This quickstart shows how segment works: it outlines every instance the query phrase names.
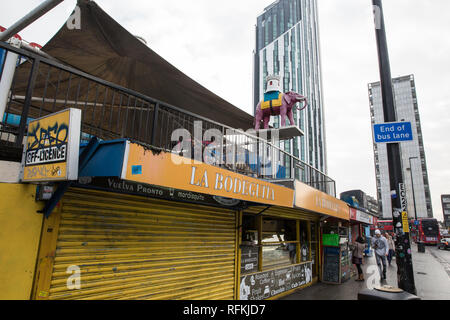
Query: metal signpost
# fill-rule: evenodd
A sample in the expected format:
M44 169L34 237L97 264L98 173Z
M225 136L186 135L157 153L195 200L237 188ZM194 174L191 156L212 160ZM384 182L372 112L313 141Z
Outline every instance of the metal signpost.
M400 147L399 142L387 143L388 162L390 181L390 188L393 192L392 201L394 231L396 235L396 259L398 270L398 286L405 291L415 295L416 293L412 261L408 220L404 218L406 212L400 209L402 206L400 198L400 188L403 183L403 178L401 162ZM397 121L394 102L392 81L383 13L381 0L372 0L374 10L376 27L376 35L378 52L382 94L384 117L385 123L392 123ZM388 129L390 125L383 127ZM395 140L392 133L392 140Z

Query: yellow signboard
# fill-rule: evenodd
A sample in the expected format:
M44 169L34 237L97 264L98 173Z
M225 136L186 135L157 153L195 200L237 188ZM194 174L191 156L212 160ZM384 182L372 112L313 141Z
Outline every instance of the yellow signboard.
M403 231L404 233L408 233L410 232L409 227L408 216L407 212L402 212L402 217Z
M125 160L122 179L132 181L213 195L222 197L267 204L293 208L294 191L288 188L257 179L238 174L224 169L178 156L179 155L164 152L157 154L138 145L130 143L128 147L128 156Z
M68 109L30 122L28 126L28 131L26 143L24 147L24 154L22 162L22 182L53 181L74 180L78 179L78 166L80 135L81 121L81 110L77 109Z
M318 190L296 180L295 187L295 207L300 208L306 209L311 211L316 212L346 220L350 220L350 213L349 206L344 202L338 199Z

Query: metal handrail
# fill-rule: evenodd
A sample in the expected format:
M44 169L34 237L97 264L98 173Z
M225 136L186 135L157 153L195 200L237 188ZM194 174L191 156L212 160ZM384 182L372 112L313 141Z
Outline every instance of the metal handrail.
M24 96L15 94L12 87L10 102L24 101L20 126L18 132L17 144L21 144L24 139L20 140L26 130L26 119L29 115L28 109L32 102L53 103L53 110L57 104L62 105L73 104L77 107L82 108L93 107L93 116L92 123L85 122L82 124L86 126L93 132L103 132L109 137L114 135L123 137L127 136L129 129L127 121L131 121L131 137L134 141L160 149L167 150L163 145L157 145L154 140L156 134L155 129L162 130L163 124L158 125L159 116L166 117L167 122L172 121L172 127L188 123L191 127L195 121L204 121L209 128L220 128L225 139L227 131L233 133L233 142L237 146L239 140L245 140L247 144L256 144L259 151L262 145L264 152L263 157L271 158L273 157L289 166L290 172L290 178L283 178L283 180L295 180L296 176L295 170L302 170L310 179L317 175L317 181L310 181L309 185L316 186L325 183L332 183L332 189L331 194L335 194L335 182L324 173L270 142L250 133L214 121L132 90L101 79L61 63L22 49L0 42L0 48L14 52L21 56L32 60L32 65L30 79L32 80L33 72L38 72L40 66L45 65L49 68L43 97L34 97L28 93L33 89L34 83L28 83L29 89ZM78 101L79 96L72 100L68 98L68 91L64 97L58 99L58 90L56 89L55 97L49 98L45 96L50 75L50 68L55 68L59 71L57 88L59 88L61 71L70 74L69 83L73 77L87 80L94 83L92 90L96 87L97 93L95 101L88 101L90 82L87 87L86 102ZM121 132L115 132L104 129L102 125L95 127L95 107L102 108L102 117L105 113L105 107L109 107L106 100L109 89L113 92L113 99L111 103L110 130L112 126L113 109L118 107L117 124L116 129ZM139 120L139 126L134 122L128 119L128 114L132 110L134 119L138 111L147 113L147 128L151 111L153 123L149 140L132 137L137 129L140 136L142 116ZM119 130L120 112L123 106L122 101L128 99L128 103L124 110L126 110L126 119L120 123L123 127ZM98 101L99 85L105 87L104 101ZM114 98L116 94L121 96L120 105L114 106ZM233 169L237 172L236 165L233 161ZM255 174L260 175L259 166ZM134 106L130 104L130 100L134 102ZM147 138L148 132L143 132ZM330 193L326 187L325 192ZM258 155L256 161L260 161ZM3 131L0 126L0 133Z

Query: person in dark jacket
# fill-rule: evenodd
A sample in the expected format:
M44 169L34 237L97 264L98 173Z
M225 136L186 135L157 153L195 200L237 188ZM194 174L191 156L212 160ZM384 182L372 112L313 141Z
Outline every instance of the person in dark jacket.
M363 271L361 266L363 263L363 258L364 250L366 249L367 245L363 238L362 237L358 237L355 243L352 245L353 249L353 254L352 261L355 265L358 271L358 277L355 281L364 281L364 276Z

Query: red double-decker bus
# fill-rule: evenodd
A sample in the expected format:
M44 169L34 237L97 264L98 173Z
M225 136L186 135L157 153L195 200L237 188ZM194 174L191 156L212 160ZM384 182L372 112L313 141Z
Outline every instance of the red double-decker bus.
M392 233L394 228L393 227L393 220L378 220L376 224L371 226L371 234L373 235L375 230L377 229L381 231L382 233L385 232Z
M436 245L440 243L440 238L439 225L437 219L427 218L419 219L417 225L414 225L414 221L412 224L411 232L414 241L432 245Z

